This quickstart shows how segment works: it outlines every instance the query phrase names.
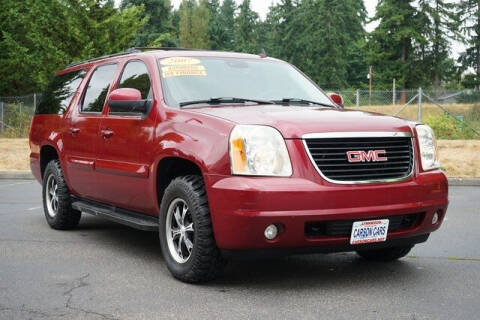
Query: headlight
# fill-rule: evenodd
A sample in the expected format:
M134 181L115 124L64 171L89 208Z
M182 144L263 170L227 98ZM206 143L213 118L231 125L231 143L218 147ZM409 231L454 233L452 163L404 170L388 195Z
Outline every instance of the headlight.
M245 175L278 176L290 176L292 173L291 165L284 139L278 131L272 127L256 125L237 125L232 131L230 137L230 154L232 174Z
M429 126L425 125L417 125L416 129L419 145L422 168L425 171L433 169L439 168L439 163L437 155L436 144L435 136L433 130Z

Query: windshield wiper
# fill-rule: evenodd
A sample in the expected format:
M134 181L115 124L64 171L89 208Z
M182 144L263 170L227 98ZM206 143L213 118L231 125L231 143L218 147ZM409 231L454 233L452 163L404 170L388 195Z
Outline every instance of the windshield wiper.
M261 100L244 98L228 97L220 97L216 98L213 98L201 100L187 101L178 103L180 107L183 107L188 105L201 104L213 104L234 103L242 103L251 102L259 104L276 104L275 102L267 100Z
M298 98L284 98L281 100L273 100L274 103L279 104L306 104L311 105L311 104L329 107L334 107L334 106L329 104L320 102L314 101Z

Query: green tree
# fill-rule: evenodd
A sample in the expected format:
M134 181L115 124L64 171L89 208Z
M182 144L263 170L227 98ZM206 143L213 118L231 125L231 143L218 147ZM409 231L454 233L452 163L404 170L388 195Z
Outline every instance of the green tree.
M192 47L199 49L210 49L210 36L209 32L210 20L210 14L207 0L200 0L199 5L195 9L193 13L191 34L192 38Z
M365 82L366 66L366 40L367 34L364 28L367 21L367 13L363 0L350 0L345 2L345 9L342 13L344 22L342 27L347 38L346 41L345 56L347 63L347 75L346 82L349 87L360 87Z
M426 36L428 43L428 48L421 51L426 55L426 61L431 68L431 72L427 73L432 75L430 81L433 82L435 88L439 88L442 81L447 79L449 69L451 68L449 56L450 56L450 41L457 37L458 20L455 11L455 4L442 0L419 0L419 11L423 14L424 24L431 27L424 28L427 32Z
M292 34L298 38L294 47L297 51L294 57L293 62L303 70L321 86L325 88L340 88L347 87L347 69L348 65L345 54L348 41L343 13L348 2L345 0L333 1L335 0L304 0L299 5L293 21Z
M223 41L225 30L223 30L220 22L221 18L220 5L220 0L208 0L208 5L210 21L208 30L211 49L216 50L222 49L223 45Z
M209 49L210 45L209 25L210 23L210 14L207 0L200 0L200 4L195 0L183 0L178 10L179 20L179 37L182 46L186 48Z
M71 4L68 14L76 17L78 24L82 26L80 31L86 38L83 47L82 58L94 57L116 52L122 51L132 46L131 41L133 37L143 25L147 22L147 18L140 18L143 14L144 9L141 7L132 6L121 11L114 7L114 0L68 0ZM54 0L60 2L65 2L61 0Z
M0 13L0 71L2 78L0 85L0 95L17 95L40 91L44 88L54 72L70 62L123 50L130 46L130 39L146 21L139 18L142 13L142 8L132 7L121 12L115 8L112 1L88 0L27 0L23 1L3 1Z
M240 52L255 53L259 53L260 49L258 41L258 32L259 17L257 13L252 10L250 4L250 0L244 0L239 7L239 12L236 18L235 23L235 50Z
M235 26L235 14L236 8L234 0L224 0L220 8L220 13L218 18L219 28L223 31L221 34L221 38L219 41L220 45L219 49L226 50L234 50Z
M354 85L359 85L365 73L365 58L364 51L366 36L363 26L366 21L366 12L362 0L340 0L336 1L324 0L282 0L276 5L272 6L265 22L265 41L268 54L288 61L298 66L318 83L326 88L342 88Z
M410 88L414 88L424 84L425 70L418 49L426 44L425 31L426 26L424 18L412 4L412 0L399 1L395 0L380 0L378 3L376 13L372 21L378 21L379 25L370 35L370 40L368 44L368 62L374 67L374 82L377 87L390 87L391 81L395 78L402 89ZM402 102L406 97L402 96Z
M300 48L297 47L298 39L298 33L301 32L301 27L303 23L299 25L295 17L298 13L298 6L291 0L282 0L279 4L271 6L264 23L265 33L265 48L268 54L288 61L294 63L297 61L296 56Z
M174 30L172 22L172 6L170 0L122 0L120 7L122 10L132 6L144 6L144 12L141 16L141 18L146 18L147 22L138 32L133 39L133 46L147 46L153 43L159 46L175 46L176 42Z
M476 89L480 91L480 1L476 0L464 0L459 3L459 9L458 13L461 21L463 22L461 25L461 31L465 37L464 41L467 46L466 50L460 55L459 60L464 69L470 68L474 68L474 74L468 78L468 85L474 85Z
M179 20L179 24L178 29L180 42L183 47L188 48L193 48L192 27L193 13L197 5L196 0L182 0L178 12Z

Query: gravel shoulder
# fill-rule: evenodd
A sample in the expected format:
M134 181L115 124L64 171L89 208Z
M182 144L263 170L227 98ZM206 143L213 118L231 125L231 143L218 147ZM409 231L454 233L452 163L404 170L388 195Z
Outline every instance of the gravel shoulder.
M480 153L480 140L438 140L438 147L441 166L449 177L469 178L480 177L480 162L477 157ZM10 172L17 173L30 171L29 162L29 151L28 139L0 139L0 173Z

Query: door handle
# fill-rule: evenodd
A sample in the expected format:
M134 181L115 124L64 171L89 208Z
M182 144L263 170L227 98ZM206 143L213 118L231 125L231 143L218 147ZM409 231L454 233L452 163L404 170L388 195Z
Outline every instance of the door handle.
M70 133L72 136L77 134L81 131L79 130L81 129L73 127L71 128L70 129Z
M111 138L109 137L113 136L114 132L110 129L103 129L105 130L101 130L101 136L103 136L105 138Z

